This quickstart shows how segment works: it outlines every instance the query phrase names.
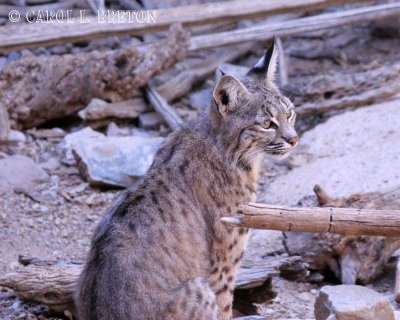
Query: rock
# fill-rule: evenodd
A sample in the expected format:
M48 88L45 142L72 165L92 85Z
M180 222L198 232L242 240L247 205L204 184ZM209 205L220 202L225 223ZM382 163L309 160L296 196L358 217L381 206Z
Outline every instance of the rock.
M43 182L48 181L49 177L45 171L37 164L30 158L24 156L18 155L14 155L0 159L0 192L13 192L13 188L17 188L32 189L38 184Z
M216 71L215 76L217 78L219 78L221 71L225 74L227 74L235 76L235 77L240 79L244 77L247 73L249 70L249 68L247 67L235 65L227 63L223 63L219 65Z
M136 137L143 138L157 137L159 136L159 132L157 131L152 131L146 130L139 128L134 127L131 131L131 135Z
M283 237L282 232L273 230L252 230L249 239L247 248L245 252L244 259L247 260L255 260L262 259L266 256L272 256L280 254L286 251L282 243Z
M83 120L92 121L104 119L108 118L131 119L137 118L141 114L147 110L147 106L145 102L142 98L138 98L124 101L120 102L110 103L100 99L95 98L90 101L87 107L77 113Z
M354 285L339 285L337 286L326 286L322 287L315 303L315 316L316 320L394 320L394 315L389 300L383 295L371 289L362 286Z
M61 138L65 136L67 134L66 133L63 129L59 128L53 128L51 129L31 129L27 131L27 133L37 138Z
M164 120L160 114L156 112L148 112L150 113L145 113L139 116L139 125L144 129L157 129L164 121Z
M8 142L15 143L22 142L26 142L26 136L21 132L16 130L12 130L12 128L9 132L8 138Z
M211 101L213 89L212 87L208 87L208 88L203 89L190 94L189 98L189 102L191 107L197 109L203 109L207 107Z
M55 157L50 157L46 162L40 163L40 165L43 169L48 170L54 170L60 167L61 164L59 160Z
M328 193L343 196L358 192L364 193L379 190L386 190L397 187L400 176L399 166L400 160L400 132L398 128L400 116L400 99L361 108L334 116L304 134L300 139L301 154L305 151L311 155L307 162L279 176L271 183L265 185L264 189L259 192L261 196L258 201L272 204L295 205L299 199L311 194L315 184L321 185ZM371 119L379 119L379 121L371 121Z
M163 141L163 138L148 138L126 137L102 137L100 138L87 138L78 140L73 143L72 148L81 173L91 185L98 185L118 187L128 187L132 185L138 177L143 176L151 165L154 155Z
M89 127L85 128L77 131L66 135L64 138L64 142L62 146L65 150L66 159L69 161L74 159L74 157L72 153L72 145L75 143L85 139L89 139L101 138L106 137L101 133L94 130Z
M7 59L4 57L0 57L0 70L1 70L5 67L7 63Z
M130 135L130 129L128 128L120 128L116 123L112 122L110 123L109 123L106 130L106 134L108 137L112 137L112 136L116 137L117 136L126 136Z

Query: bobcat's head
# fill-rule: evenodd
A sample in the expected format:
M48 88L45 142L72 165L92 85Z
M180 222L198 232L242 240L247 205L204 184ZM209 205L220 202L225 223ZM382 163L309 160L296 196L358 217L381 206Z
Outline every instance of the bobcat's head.
M294 127L296 116L292 102L280 92L275 83L275 77L277 66L277 51L274 42L261 59L248 73L242 81L231 75L225 74L219 79L213 92L214 102L210 109L209 114L213 128L220 138L221 142L234 162L246 168L251 168L251 164L261 152L277 158L282 158L288 155L298 143L299 139Z

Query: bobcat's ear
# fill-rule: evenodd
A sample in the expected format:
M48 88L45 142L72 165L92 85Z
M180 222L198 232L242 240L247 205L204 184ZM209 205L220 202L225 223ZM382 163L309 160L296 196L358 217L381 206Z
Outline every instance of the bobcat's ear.
M218 81L215 88L213 92L213 97L217 106L219 113L223 116L230 112L235 110L239 106L242 99L246 97L249 93L247 89L238 79L231 75L222 75Z
M275 44L275 37L272 43L264 55L259 61L248 73L249 77L253 75L263 79L268 84L274 83L276 76L278 64L278 55L277 48Z

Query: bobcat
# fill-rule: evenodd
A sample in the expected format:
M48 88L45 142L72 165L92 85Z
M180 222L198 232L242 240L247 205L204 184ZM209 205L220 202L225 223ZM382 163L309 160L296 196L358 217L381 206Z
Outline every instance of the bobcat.
M230 227L221 222L220 217L234 215L240 203L256 200L256 186L262 154L278 157L286 156L297 144L299 139L293 127L296 115L288 98L281 94L273 82L277 66L277 52L273 43L262 58L241 81L231 75L222 75L218 81L213 92L213 100L208 110L170 135L157 153L150 169L137 185L122 193L103 218L96 230L86 264L79 280L75 295L75 304L79 320L139 319L144 320L227 320L232 318L232 302L236 273L246 245L248 229Z

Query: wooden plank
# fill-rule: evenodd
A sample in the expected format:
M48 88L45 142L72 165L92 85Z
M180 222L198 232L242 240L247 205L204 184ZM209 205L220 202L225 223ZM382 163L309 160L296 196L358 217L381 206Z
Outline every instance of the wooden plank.
M104 23L91 16L91 23L82 23L79 19L70 21L66 23L46 23L15 25L11 24L0 29L0 53L18 49L60 44L77 41L82 41L114 35L138 35L150 32L165 30L172 24L178 22L186 26L193 26L214 23L229 22L268 16L290 12L308 12L329 6L352 2L361 2L354 0L347 1L339 0L311 0L307 1L295 0L282 0L278 2L260 0L246 1L235 0L231 1L204 4L197 4L172 8L144 11L144 23L139 23L134 16L131 22L128 17L119 16L119 23Z
M365 21L379 19L390 16L400 15L400 3L394 3L371 6L343 11L328 13L282 22L271 24L254 26L247 28L207 35L192 37L191 42L190 50L195 50L245 42L246 41L263 41L271 39L274 36L287 36L312 31Z
M400 210L378 210L368 209L321 207L298 208L255 203L249 203L241 207L238 217L226 217L221 220L232 225L240 227L286 231L301 232L318 232L351 235L365 235L395 237L400 237Z

